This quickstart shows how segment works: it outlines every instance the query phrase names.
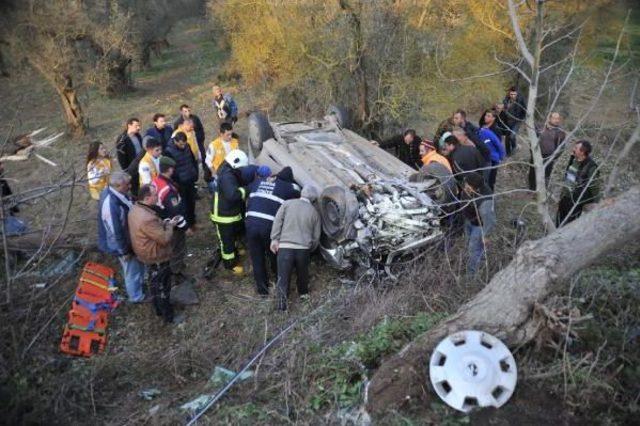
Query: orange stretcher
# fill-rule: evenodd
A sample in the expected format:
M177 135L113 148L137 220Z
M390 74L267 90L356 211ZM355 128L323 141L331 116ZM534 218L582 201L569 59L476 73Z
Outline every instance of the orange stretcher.
M60 349L63 353L80 356L89 357L103 352L107 343L107 330L110 312L119 304L114 294L115 288L115 273L113 269L97 263L87 262L80 275L77 288L63 333Z
M100 334L105 334L108 324L108 314L104 311L97 312L96 314L92 314L84 309L73 309L69 311L68 318L68 327L77 330L93 332Z
M107 337L106 333L102 334L95 332L86 331L74 329L67 325L64 330L62 340L60 347L61 351L68 354L89 357L103 352L107 343Z

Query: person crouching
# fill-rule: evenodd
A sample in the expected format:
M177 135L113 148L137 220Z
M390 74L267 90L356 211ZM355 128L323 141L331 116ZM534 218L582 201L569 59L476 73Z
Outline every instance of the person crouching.
M277 307L284 312L287 308L287 298L291 273L296 269L298 293L302 299L308 298L308 290L310 254L318 245L321 233L321 222L320 217L312 203L318 198L318 192L315 187L307 185L303 188L299 199L292 199L285 201L279 209L275 217L271 233L271 251L277 254L277 269L278 273L277 288Z

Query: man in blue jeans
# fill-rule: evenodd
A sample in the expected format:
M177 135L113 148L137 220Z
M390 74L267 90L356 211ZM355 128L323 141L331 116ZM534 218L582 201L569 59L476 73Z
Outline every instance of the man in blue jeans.
M129 301L133 303L139 303L145 300L143 289L145 266L135 257L131 245L128 227L128 215L132 202L128 194L131 186L131 177L125 172L118 171L111 174L109 186L102 191L99 202L98 221L98 248L103 252L117 257L122 267L122 272Z
M461 198L461 202L463 206L462 213L465 220L465 230L468 240L468 253L469 257L467 265L467 273L472 276L477 272L485 256L485 251L486 239L493 229L496 223L494 200L492 193L486 184L483 177L477 173L470 173L464 177L463 191Z

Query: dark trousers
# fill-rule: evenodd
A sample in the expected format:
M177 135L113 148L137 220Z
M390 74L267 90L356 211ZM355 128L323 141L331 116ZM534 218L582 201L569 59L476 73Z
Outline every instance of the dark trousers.
M173 255L170 261L170 270L172 274L182 274L186 268L185 260L186 250L186 237L185 232L181 229L175 228L172 241Z
M217 234L220 246L220 254L226 269L232 269L236 264L236 242L241 236L243 227L241 221L226 224L220 223L216 223Z
M251 223L250 218L247 218L246 229L247 244L252 265L253 273L258 293L262 295L267 295L269 279L267 265L268 260L272 273L277 276L276 263L276 256L270 250L270 239L271 225L267 226L263 224L255 224ZM256 219L261 221L263 219Z
M557 214L556 217L556 226L559 227L564 223L565 225L572 221L576 219L581 215L583 208L584 204L581 203L575 204L572 199L570 195L563 195L559 201Z
M529 188L530 190L535 191L537 187L536 185L535 168L533 164L533 157L530 160L530 165L528 178ZM554 164L554 162L552 159L545 167L545 183L548 187L549 178L552 172ZM549 157L543 157L543 163L546 163Z
M510 131L505 135L505 148L507 155L511 155L516 148L517 144L517 135L521 122L517 122L509 126Z
M162 316L165 322L169 323L173 321L173 309L170 302L171 280L171 272L169 262L165 262L160 264L153 264L149 266L150 282L150 290L156 315Z
M489 170L487 183L493 192L494 190L497 177L498 167L499 163L491 161L491 169Z
M196 223L196 215L195 210L196 206L197 192L195 185L195 182L188 182L184 183L181 183L179 187L180 196L184 202L185 210L185 218L188 224L192 225Z
M287 300L290 281L293 270L296 269L297 280L296 282L299 295L304 295L308 293L310 254L310 250L306 249L295 249L279 248L277 255L277 268L278 272L277 291L278 309L282 310L286 310Z

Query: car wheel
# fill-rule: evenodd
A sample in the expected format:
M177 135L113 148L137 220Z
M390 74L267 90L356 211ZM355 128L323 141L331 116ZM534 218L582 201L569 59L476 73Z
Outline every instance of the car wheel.
M266 116L262 113L258 112L254 112L250 114L248 121L249 133L249 145L253 158L256 158L260 154L264 142L274 137L273 131Z
M319 204L323 228L324 232L332 239L339 241L347 237L350 227L357 218L358 210L358 202L354 195L340 186L330 186L324 189L319 199Z
M330 105L327 111L327 115L335 115L335 116L340 127L347 129L351 126L349 114L346 108L334 105Z

